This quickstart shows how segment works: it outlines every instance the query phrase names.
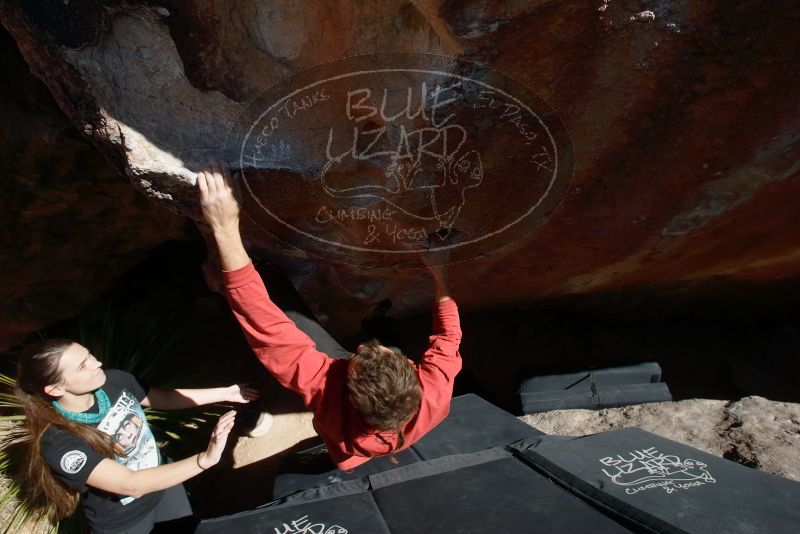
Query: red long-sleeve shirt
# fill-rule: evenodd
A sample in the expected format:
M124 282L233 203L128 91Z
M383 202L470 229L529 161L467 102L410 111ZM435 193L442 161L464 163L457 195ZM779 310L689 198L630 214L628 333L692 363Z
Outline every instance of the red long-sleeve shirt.
M314 426L326 444L332 459L341 470L348 470L364 463L372 457L392 452L398 443L395 432L379 432L369 427L362 419L349 398L346 383L348 360L331 358L316 349L314 342L293 323L270 299L263 282L251 263L239 270L223 272L228 301L256 356L281 384L301 395L305 404L314 413ZM419 412L404 427L404 448L413 444L445 418L449 412L454 380L461 367L461 358L458 351L461 338L459 315L455 301L449 299L433 304L433 329L428 348L416 368L421 386L422 396Z

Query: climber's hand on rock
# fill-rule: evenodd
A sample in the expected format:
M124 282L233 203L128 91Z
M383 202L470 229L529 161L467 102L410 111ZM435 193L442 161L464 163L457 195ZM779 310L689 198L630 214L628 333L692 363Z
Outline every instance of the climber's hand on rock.
M448 277L447 266L451 260L452 245L456 244L464 239L465 234L454 229L442 229L430 235L424 242L420 243L419 253L421 262L429 271L432 275L435 287L436 299L442 301L450 298L450 291L448 285Z
M205 219L215 232L220 231L238 230L240 208L236 193L239 175L232 178L228 166L223 162L215 162L208 167L200 171L197 176L197 183L202 211Z
M201 207L205 220L210 226L219 254L220 263L223 271L234 271L244 267L251 261L244 247L239 230L239 218L240 210L238 198L238 175L233 180L226 164L222 162L212 164L198 173L197 182Z
M427 236L427 239L421 242L419 247L420 253L420 259L424 266L432 271L441 271L445 270L446 266L451 263L451 255L454 247L467 239L467 235L462 231L452 228L443 228Z
M430 246L428 244L428 248L423 248L420 252L420 261L426 268L432 272L440 272L446 270L446 267L450 260L450 250L430 250Z

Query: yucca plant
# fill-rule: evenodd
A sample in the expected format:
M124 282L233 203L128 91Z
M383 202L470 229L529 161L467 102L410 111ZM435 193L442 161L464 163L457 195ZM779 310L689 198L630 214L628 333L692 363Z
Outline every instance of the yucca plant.
M152 317L136 324L110 299L103 299L80 315L70 337L77 340L101 359L106 367L126 370L144 382L166 388L181 386L197 387L203 376L220 378L218 372L214 376L207 365L193 361L191 371L174 358L188 339L187 333L192 325L188 315L174 314L166 318ZM3 534L30 533L32 528L46 532L86 532L85 516L80 509L72 517L52 526L27 505L15 476L24 458L25 443L29 436L23 424L25 415L13 392L14 384L13 371L0 373L0 470L6 479L6 487L0 487L0 514L5 513L8 517L0 517L3 522ZM145 408L148 421L159 443L168 455L178 458L201 450L206 446L211 429L221 411L208 407L168 412ZM8 352L3 362L7 367L14 360ZM56 337L44 333L40 337Z
M23 450L24 445L28 438L28 433L22 425L24 418L21 407L12 392L15 383L14 379L6 374L0 374L0 470L8 477L0 494L0 509L8 514L4 519L4 532L29 532L32 525L42 520L25 503L20 497L21 489L10 475L17 472L17 467L24 461ZM46 524L39 527L48 531Z

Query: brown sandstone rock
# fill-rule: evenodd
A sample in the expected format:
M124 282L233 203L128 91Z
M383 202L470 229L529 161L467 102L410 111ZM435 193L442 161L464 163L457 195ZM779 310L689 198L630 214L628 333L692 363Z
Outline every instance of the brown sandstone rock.
M573 141L575 173L558 209L543 216L546 223L499 250L489 249L452 268L453 289L464 307L485 309L537 298L641 288L665 288L664 293L691 289L710 280L723 284L772 282L798 276L800 269L800 235L797 208L800 198L800 94L797 90L800 7L794 2L757 1L733 6L727 2L570 2L398 1L365 4L344 0L305 3L244 1L232 5L204 0L159 3L74 1L69 3L7 0L0 7L3 24L12 32L33 72L44 81L65 113L150 200L177 212L197 217L192 186L196 169L211 159L227 157L225 136L245 105L268 87L294 73L340 57L381 52L437 53L483 63L528 87L558 113ZM330 263L323 253L310 276L306 271L304 293L337 332L351 332L375 302L392 297L397 313L419 310L430 296L418 273L371 272L371 291L364 291L358 266ZM522 183L533 170L529 164L508 175L490 177L468 202L486 210L485 229L472 219L474 232L493 228L512 197L507 182ZM303 157L289 155L266 162L285 191L303 196L314 181ZM254 217L245 218L244 229L252 250L306 256L295 234L271 236ZM300 206L295 216L309 218L317 206ZM490 151L494 136L482 143Z
M50 93L28 71L9 35L3 30L0 40L3 80L0 84L0 161L2 165L0 184L0 210L3 218L0 233L3 260L0 269L0 347L8 347L20 341L27 334L48 324L74 315L93 299L111 287L122 274L144 258L151 248L165 240L181 237L183 219L156 206L134 191L96 149L83 138L53 102Z
M577 436L630 427L637 427L716 455L781 476L800 481L800 404L777 402L753 395L734 402L697 399L666 403L657 403L596 411L586 410L560 410L523 416L521 420L549 434Z

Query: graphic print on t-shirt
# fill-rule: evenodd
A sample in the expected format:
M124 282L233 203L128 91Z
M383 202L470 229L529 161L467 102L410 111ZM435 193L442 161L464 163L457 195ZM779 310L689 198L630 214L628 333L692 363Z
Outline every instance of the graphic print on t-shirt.
M64 454L61 459L60 462L61 469L67 473L73 474L77 473L82 469L86 462L87 458L86 454L82 451L78 450L73 450Z
M143 411L135 396L126 390L123 390L118 399L100 423L98 429L114 438L124 449L126 456L116 456L116 461L134 471L159 466L159 454L156 442L147 422ZM134 497L124 497L119 501L124 505L134 500Z

